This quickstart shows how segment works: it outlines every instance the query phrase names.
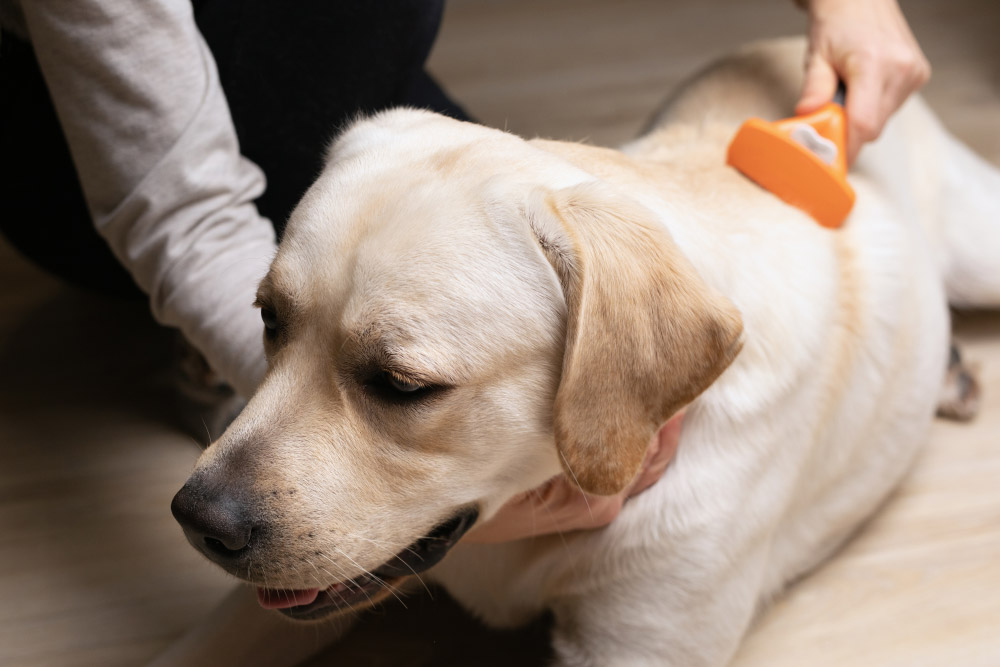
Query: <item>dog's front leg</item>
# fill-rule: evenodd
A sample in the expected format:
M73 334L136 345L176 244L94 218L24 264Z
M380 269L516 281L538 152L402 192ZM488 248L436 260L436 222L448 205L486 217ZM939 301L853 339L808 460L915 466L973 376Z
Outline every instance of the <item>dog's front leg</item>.
M729 663L752 619L758 603L766 548L760 546L733 559L733 554L708 553L695 549L683 557L663 557L650 551L628 561L629 571L602 580L596 588L586 586L556 601L553 607L556 619L553 641L560 667L720 667ZM708 562L697 562L704 557Z
M254 588L240 585L205 619L172 644L152 661L148 667L293 667L340 638L350 629L356 617L352 614L346 614L321 623L299 623L286 619L276 612L262 609L257 603Z

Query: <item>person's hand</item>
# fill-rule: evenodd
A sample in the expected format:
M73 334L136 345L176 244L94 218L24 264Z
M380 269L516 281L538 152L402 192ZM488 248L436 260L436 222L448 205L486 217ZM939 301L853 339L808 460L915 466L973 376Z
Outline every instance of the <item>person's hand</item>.
M563 474L557 475L541 486L512 498L488 521L473 528L464 539L470 542L496 543L549 534L599 528L608 524L617 516L627 499L640 493L659 480L676 452L682 427L683 414L679 413L670 420L652 437L641 472L628 488L613 496L596 496L584 493Z
M846 83L847 153L848 164L853 163L862 145L878 137L886 121L903 103L909 95L921 87L930 77L931 69L904 18L896 0L805 0L809 13L809 43L804 88L796 109L797 115L813 112L833 98L839 78Z

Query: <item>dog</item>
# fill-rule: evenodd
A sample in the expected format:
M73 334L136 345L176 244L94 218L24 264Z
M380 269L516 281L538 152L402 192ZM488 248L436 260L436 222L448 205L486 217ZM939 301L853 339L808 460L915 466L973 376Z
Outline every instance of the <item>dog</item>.
M467 609L493 626L516 626L550 609L554 617L553 642L559 665L725 665L758 611L790 582L823 561L879 506L910 468L934 416L949 358L949 305L1000 306L1000 172L948 135L921 100L910 100L859 158L850 177L858 201L844 228L829 231L724 165L726 146L746 117L787 117L801 87L802 40L756 44L721 60L680 87L641 137L618 150L517 136L418 110L395 109L356 122L333 143L325 169L297 207L258 295L270 370L243 412L204 454L171 506L191 543L225 570L259 588L261 603L295 619L316 619L375 603L419 576L440 583ZM586 493L615 494L637 475L651 434L681 408L686 410L680 450L659 483L627 503L618 518L604 529L490 545L466 544L460 537L511 499L562 472Z

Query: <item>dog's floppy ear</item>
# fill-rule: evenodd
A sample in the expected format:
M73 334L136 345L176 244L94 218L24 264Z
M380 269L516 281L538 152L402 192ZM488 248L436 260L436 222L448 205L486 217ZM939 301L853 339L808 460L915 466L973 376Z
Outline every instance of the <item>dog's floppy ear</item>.
M668 232L645 207L616 195L600 183L587 183L555 192L535 190L525 210L540 248L558 275L567 306L566 338L561 380L556 393L554 421L555 439L566 473L586 492L609 496L625 488L639 471L650 439L660 425L709 386L733 360L741 346L742 322L736 307L704 283L674 243Z

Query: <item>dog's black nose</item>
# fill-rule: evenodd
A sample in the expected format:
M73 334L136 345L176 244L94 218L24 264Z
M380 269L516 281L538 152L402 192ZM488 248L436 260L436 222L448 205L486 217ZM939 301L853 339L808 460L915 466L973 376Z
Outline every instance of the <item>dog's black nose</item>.
M203 485L189 482L173 497L170 511L182 527L189 541L211 559L218 562L235 560L245 551L250 541L252 526L245 505L224 490L206 490Z

